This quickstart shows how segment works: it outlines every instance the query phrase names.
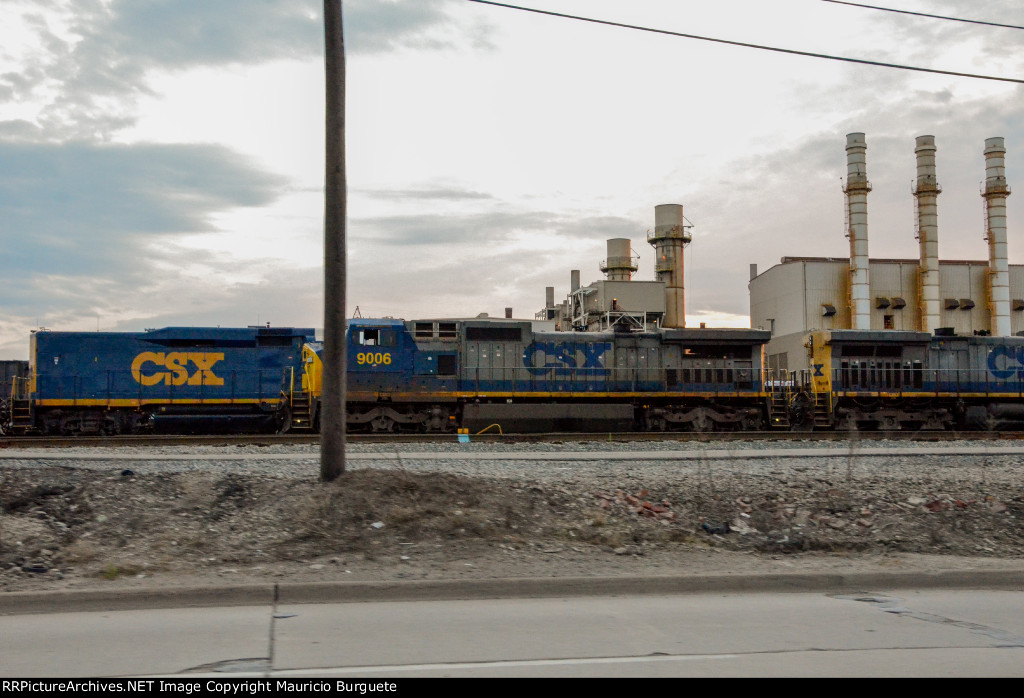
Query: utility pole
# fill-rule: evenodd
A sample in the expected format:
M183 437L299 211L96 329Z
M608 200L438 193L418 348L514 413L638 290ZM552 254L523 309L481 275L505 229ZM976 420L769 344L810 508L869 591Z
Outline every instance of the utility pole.
M345 431L346 371L347 360L345 339L347 186L345 162L345 64L342 7L342 0L324 0L326 91L324 259L324 354L320 411L321 481L334 481L345 472Z

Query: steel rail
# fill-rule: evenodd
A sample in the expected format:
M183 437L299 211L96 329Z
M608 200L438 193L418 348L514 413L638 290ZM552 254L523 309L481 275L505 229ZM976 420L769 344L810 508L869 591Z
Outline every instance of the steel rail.
M672 441L687 442L720 443L747 441L779 442L796 441L821 442L857 440L867 442L886 440L929 442L968 441L1018 441L1024 439L1024 432L946 431L742 431L738 432L631 432L609 433L493 433L469 435L469 441L477 443L626 442L635 443ZM51 437L39 436L0 437L0 448L95 447L204 446L288 445L319 444L319 434L277 434L251 435L164 435ZM459 441L458 434L348 434L347 439L353 443L446 443Z

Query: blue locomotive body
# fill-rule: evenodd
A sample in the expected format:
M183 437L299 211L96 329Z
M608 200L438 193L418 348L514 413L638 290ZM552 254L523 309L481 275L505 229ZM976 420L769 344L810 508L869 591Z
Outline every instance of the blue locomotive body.
M171 328L136 333L38 331L30 338L30 374L12 403L12 426L15 431L36 431L49 434L132 433L152 429L185 432L233 430L251 431L273 429L283 385L302 369L302 347L314 339L312 329L256 327L244 328Z
M375 431L480 429L495 425L506 431L677 429L756 429L768 418L761 351L770 333L758 330L675 329L641 333L586 333L535 331L532 322L490 319L405 321L390 319L357 319L349 322L347 337L347 422L350 429ZM320 393L315 379L310 381L314 404Z
M814 367L806 383L817 408L814 425L821 428L862 429L1019 429L1024 427L1024 337L931 335L923 332L833 330L813 333L810 338Z

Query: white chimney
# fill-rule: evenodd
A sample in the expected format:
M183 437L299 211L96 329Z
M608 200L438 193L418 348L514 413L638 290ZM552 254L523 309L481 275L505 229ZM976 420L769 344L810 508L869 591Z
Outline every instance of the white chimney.
M870 329L870 305L867 209L867 194L872 189L866 174L866 142L864 133L849 133L847 137L847 150L848 171L846 184L844 188L847 198L849 228L848 235L850 242L850 297L852 329L861 330Z
M674 204L663 204L655 207L655 228L653 233L648 234L648 242L656 248L655 270L657 280L665 283L666 303L666 312L661 326L668 328L685 328L684 269L684 246L691 241L690 233L685 225L682 205Z
M917 157L917 177L914 195L917 199L918 224L916 234L920 246L919 293L920 330L931 333L941 324L941 313L938 244L937 197L941 190L936 178L935 155L936 149L934 135L917 136L915 152Z
M991 335L996 336L1007 336L1011 335L1009 282L1007 248L1006 211L1006 198L1011 193L1006 181L1004 159L1005 154L1004 139L1000 137L985 139L986 176L985 187L982 195L986 203L986 236L989 246L989 306L991 317Z

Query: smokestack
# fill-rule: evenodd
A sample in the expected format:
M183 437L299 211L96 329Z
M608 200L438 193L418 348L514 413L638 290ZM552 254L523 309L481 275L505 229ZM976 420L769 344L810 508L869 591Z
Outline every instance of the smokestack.
M931 333L940 325L941 319L937 211L937 196L942 191L936 180L935 154L936 149L934 136L926 135L916 137L917 177L914 195L917 199L918 226L916 235L920 245L919 293L920 330Z
M851 252L850 261L850 298L852 329L859 330L870 330L869 272L867 210L867 194L872 188L866 174L866 142L864 133L849 133L846 146L848 169L847 180L844 189L846 194L849 226L848 234Z
M554 305L554 287L546 287L546 299L545 308L552 308Z
M631 281L631 276L638 268L631 255L631 240L623 238L607 239L607 259L599 264L601 271L605 273L608 281Z
M570 275L570 292L574 292L580 288L580 270L571 270Z
M749 278L752 282L758 275L757 268L757 264L749 264Z
M513 308L509 307L505 307L505 318L510 320L513 316Z
M656 256L655 269L657 280L665 283L666 303L666 312L663 322L663 327L672 328L685 328L684 279L684 247L691 241L691 237L684 223L683 206L676 204L664 204L655 206L655 227L653 233L648 234L648 242L655 247Z
M986 238L989 244L989 308L991 316L991 335L996 336L1009 336L1011 332L1009 304L1009 290L1006 219L1006 198L1011 193L1006 181L1004 159L1005 154L1004 139L1000 137L985 139L986 176L985 187L982 195L986 203Z

